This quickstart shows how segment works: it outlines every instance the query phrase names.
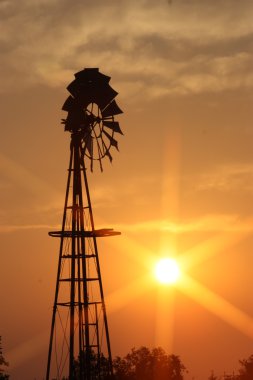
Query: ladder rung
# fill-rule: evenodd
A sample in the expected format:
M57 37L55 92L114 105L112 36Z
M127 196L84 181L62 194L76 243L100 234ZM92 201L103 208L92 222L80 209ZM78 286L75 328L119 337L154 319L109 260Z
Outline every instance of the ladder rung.
M75 256L74 254L74 258L78 259L76 258L92 258L97 256L94 254L86 254L88 255L82 254L76 254ZM67 254L65 255L64 255L61 257L65 259L69 258L73 258L73 256L71 254Z
M64 279L59 279L59 281L67 282L76 281L74 282L82 281L80 282L91 281L97 281L100 279L96 278L85 278L87 279L82 278L78 279L78 278L71 279L73 278L62 278Z
M84 306L84 305L89 307L91 305L98 304L102 304L102 302L100 301L93 301L95 302L90 302L86 303L82 302L76 302L75 301L74 306L78 306L80 305ZM72 304L69 302L58 302L57 305L62 306L68 306L68 307Z
M71 205L73 206L66 206L66 209L75 209L73 208L78 209L89 209L89 206L85 206L81 207L79 206L75 206Z
M89 347L94 348L98 348L98 347L97 343L96 345L89 345ZM85 345L84 347L86 348L88 346Z

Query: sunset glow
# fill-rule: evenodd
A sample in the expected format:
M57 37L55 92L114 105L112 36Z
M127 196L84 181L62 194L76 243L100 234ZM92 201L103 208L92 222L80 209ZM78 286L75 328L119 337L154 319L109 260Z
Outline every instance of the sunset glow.
M171 284L176 283L180 276L180 270L178 264L176 260L171 258L161 258L157 263L155 267L155 274L156 278L160 283L165 284Z
M57 315L55 320L68 338L73 327L65 323L73 311L76 317L82 306L93 302L88 315L85 307L84 321L92 336L89 340L73 317L76 348L99 342L109 335L112 359L125 356L133 347L160 347L181 359L188 372L184 374L183 380L206 380L210 378L238 377L239 363L253 353L253 254L253 192L252 107L253 85L252 65L253 1L191 1L183 0L103 2L99 1L6 1L0 1L2 40L1 80L0 199L0 223L1 351L9 365L5 370L11 380L44 379L53 314L56 282L60 274L61 301L64 317ZM75 110L75 86L68 88L78 72L88 68L99 69L107 90L82 96L78 102L78 116L73 115L73 122L85 117L78 127L90 126L81 150L84 156L92 213L92 224L86 200L86 186L71 194L79 182L69 167L72 137L63 122L72 106L62 107L67 98ZM65 264L57 271L62 241L48 236L48 231L61 231L64 217L69 237L62 253ZM103 319L103 309L93 299L102 287L109 329L98 326ZM85 242L73 239L79 235L69 233L75 223L74 214L81 217L82 207L84 212L76 226L87 229ZM91 223L95 230L111 229L122 234L117 236L98 236L96 246L88 237L93 235ZM67 350L57 353L57 360L64 362ZM87 278L77 284L81 267ZM68 265L77 249L77 265ZM107 101L108 83L114 92ZM65 214L65 198L68 192L69 200ZM75 296L79 293L87 298L83 301ZM100 155L101 150L105 156L102 160L94 158ZM68 174L72 177L67 192ZM59 373L58 379L71 376ZM106 146L99 140L102 132ZM90 84L81 88L90 91ZM103 339L95 338L99 331Z

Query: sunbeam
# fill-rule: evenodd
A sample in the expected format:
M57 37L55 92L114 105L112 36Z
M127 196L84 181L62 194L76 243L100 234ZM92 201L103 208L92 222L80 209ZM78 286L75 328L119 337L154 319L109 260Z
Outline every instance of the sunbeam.
M224 250L232 247L247 237L251 233L250 230L236 230L234 231L227 231L219 233L203 242L184 252L180 256L180 261L182 266L186 271L191 268L195 266L203 263L213 257L217 255Z
M157 289L156 308L155 333L155 342L156 346L160 346L164 348L168 352L173 352L174 330L174 316L175 318L174 308L175 292L173 287L165 287L161 286Z
M201 305L218 317L247 336L253 339L253 319L248 315L226 300L222 297L213 292L189 276L184 274L182 281L178 282L177 287L179 289L188 296L196 301Z
M112 313L124 307L128 304L132 302L143 294L147 292L151 285L150 277L150 273L148 273L141 277L140 277L115 291L110 294L106 297L106 303L108 307L108 314Z

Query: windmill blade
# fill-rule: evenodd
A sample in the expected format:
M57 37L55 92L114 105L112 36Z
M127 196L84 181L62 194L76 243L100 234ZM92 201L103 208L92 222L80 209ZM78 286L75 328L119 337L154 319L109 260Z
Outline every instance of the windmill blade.
M90 157L92 157L93 149L93 140L90 134L88 134L83 138L84 146L84 152L85 152L86 148L88 152Z
M100 73L98 68L86 68L84 69L76 73L75 72L75 77L80 80L85 81L89 80L98 81L102 81L108 83L110 83L109 82L111 78L101 73Z
M66 111L70 111L78 107L76 100L71 96L69 96L66 100L62 107L62 110Z
M104 88L98 88L99 94L98 92L97 103L99 105L100 109L105 109L109 104L118 94L111 86L107 84Z
M88 150L90 156L92 157L93 153L93 140L91 136L89 135L86 140L85 148Z
M92 81L82 82L76 78L67 88L74 98L84 107L93 102L99 105L100 109L104 109L118 94L108 83Z
M112 100L106 107L106 108L101 111L103 119L105 117L106 117L114 115L123 113L123 112L118 106L115 100Z
M105 153L105 154L109 159L111 163L112 161L113 160L111 155L109 151L109 149L107 149Z
M102 160L100 156L99 158L100 168L101 172L103 172Z
M80 108L76 108L75 111L71 111L69 112L65 122L65 130L72 131L76 131L82 128L83 128L85 119L85 111Z
M94 75L96 76L99 71L99 69L97 68L86 68L74 74L77 79L85 80L87 81L90 77L91 79Z
M102 141L104 153L104 156L107 156L109 159L111 163L112 161L112 157L109 151L109 148L107 148L105 143L103 139Z
M93 159L91 156L90 163L90 169L92 173L93 171Z
M118 143L109 133L104 130L103 131L103 132L107 137L109 140L111 145L113 146L118 150L119 150L118 147Z
M114 121L108 121L104 120L103 123L103 125L109 128L115 132L117 132L123 135L123 133L120 128L119 125L119 123Z
M114 116L123 113L117 104L114 98L119 94L109 84L111 78L99 72L99 68L86 68L76 73L73 81L69 84L67 88L70 94L61 108L68 113L67 118L62 120L65 130L71 132L74 136L76 133L81 141L80 149L81 157L82 161L85 156L90 159L90 168L93 172L94 161L97 162L103 172L102 160L106 155L112 163L112 157L110 150L112 145L119 151L117 140L114 137L114 133L119 133L123 135L123 133L118 122L114 121Z
M110 77L107 76L99 72L98 68L91 68L89 69L85 69L75 74L75 80L71 82L67 88L74 98L75 98L80 102L85 103L86 106L91 102L95 102L103 109L113 100L118 93L109 85Z
M70 93L72 96L73 94L74 98L77 93L78 89L79 85L78 87L78 82L75 80L71 82L67 87L67 89Z

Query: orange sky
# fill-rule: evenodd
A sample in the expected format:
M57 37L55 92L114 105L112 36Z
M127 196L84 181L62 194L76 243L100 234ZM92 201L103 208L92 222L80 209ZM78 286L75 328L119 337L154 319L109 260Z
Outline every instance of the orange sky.
M113 152L113 164L105 163L104 173L96 172L89 176L96 227L111 227L122 232L122 236L98 241L105 294L108 305L108 315L113 356L126 354L132 347L161 345L169 352L179 355L189 371L187 379L205 380L213 369L218 375L237 368L239 359L246 358L253 353L252 251L253 199L252 98L253 77L252 70L253 5L251 0L221 0L217 1L179 0L99 1L23 0L16 2L0 1L1 32L0 37L1 62L0 115L1 128L0 227L1 242L0 257L0 333L6 359L10 361L11 380L41 380L45 373L47 350L58 255L58 241L48 237L47 233L61 223L69 154L69 134L63 131L60 120L66 114L60 109L68 94L66 87L73 79L73 74L85 67L99 67L101 72L112 77L110 84L119 94L116 100L125 113L117 118L125 135L118 137L120 152ZM176 287L161 288L154 281L151 274L154 257L161 255L170 250L181 259L185 272L184 280Z

